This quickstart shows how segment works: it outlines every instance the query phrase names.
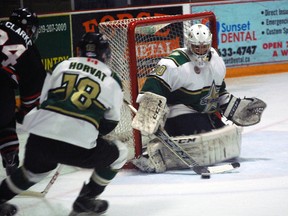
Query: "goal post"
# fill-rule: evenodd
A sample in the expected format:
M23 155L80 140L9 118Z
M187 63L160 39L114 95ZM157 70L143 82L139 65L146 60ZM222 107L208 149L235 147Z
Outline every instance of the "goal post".
M145 81L145 77L150 74L157 63L160 59L170 54L172 50L185 46L184 35L186 34L189 27L196 23L207 24L212 32L212 46L217 49L217 41L216 18L214 13L209 10L204 12L181 15L170 15L150 17L136 18L102 22L99 25L99 31L106 36L109 42L111 50L111 59L108 64L112 70L119 75L122 80L125 100L137 108L136 99L139 91ZM117 137L119 137L128 144L129 151L128 160L141 155L143 142L145 142L145 137L131 127L131 123L134 115L127 106L123 105L121 112L121 118L119 124L114 131Z

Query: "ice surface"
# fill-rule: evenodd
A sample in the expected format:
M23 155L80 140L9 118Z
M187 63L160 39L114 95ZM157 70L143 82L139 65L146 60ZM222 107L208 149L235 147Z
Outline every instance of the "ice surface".
M103 193L102 197L110 202L110 207L105 215L110 216L284 216L288 215L288 95L288 73L226 79L227 89L237 97L258 97L267 103L267 108L262 117L262 121L257 125L245 128L243 132L242 151L239 160L241 167L231 173L213 175L210 179L202 179L191 170L179 171L170 171L163 174L146 174L133 170L125 170L121 171ZM44 199L19 196L10 201L18 206L20 212L16 215L27 216L63 216L69 214L73 202L82 186L83 182L89 178L92 171L66 167ZM43 190L51 178L49 176L31 189L38 191ZM23 145L26 137L24 133L21 137L22 155L23 153ZM0 170L2 176L4 170Z

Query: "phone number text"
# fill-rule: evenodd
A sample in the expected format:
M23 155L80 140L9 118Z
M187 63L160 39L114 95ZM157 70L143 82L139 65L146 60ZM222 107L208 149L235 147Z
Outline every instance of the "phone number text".
M58 23L56 24L52 24L40 25L39 28L39 33L46 33L57 32L66 31L67 29L67 24L65 23Z
M235 50L234 50L231 48L227 48L219 49L219 52L222 57L237 55L243 56L244 55L251 55L255 54L257 46L241 46L243 47L239 47Z

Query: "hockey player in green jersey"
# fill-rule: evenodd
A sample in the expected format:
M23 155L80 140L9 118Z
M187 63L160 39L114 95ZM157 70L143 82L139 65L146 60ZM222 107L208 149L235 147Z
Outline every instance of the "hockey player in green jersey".
M59 164L63 164L85 168L93 169L89 182L85 183L73 205L73 209L69 216L84 215L100 215L108 209L108 202L98 198L108 184L115 176L125 163L128 151L125 144L117 140L107 140L103 136L111 132L117 125L120 119L120 111L123 101L123 94L121 81L115 73L111 71L105 63L110 55L108 42L102 34L93 33L84 34L81 44L82 57L71 58L60 63L51 74L47 76L41 94L39 108L34 109L25 116L23 127L30 133L27 143L23 167L18 168L9 178L3 180L0 186L0 216L7 215L15 215L17 207L6 202L15 196L43 179Z
M212 35L208 27L202 24L193 24L185 34L185 48L180 48L175 50L168 56L160 60L154 70L147 78L137 99L139 105L139 109L137 114L133 121L133 127L139 130L144 134L153 134L160 126L172 137L186 136L181 140L177 139L179 143L186 144L185 147L197 160L200 165L205 165L212 164L235 157L239 156L240 152L240 136L238 128L234 128L234 134L229 130L224 129L225 125L222 120L223 116L234 123L239 126L247 126L259 123L262 112L266 106L264 102L256 98L248 98L240 99L235 97L226 90L225 78L226 68L223 60L212 46ZM154 172L161 172L171 167L176 168L180 167L176 162L171 166L166 166L171 159L177 157L156 140L149 143L147 149L149 160L144 158L136 159L133 163L141 169ZM202 141L197 144L192 140L202 140L203 137L194 137L195 134L207 137L212 137L204 133L209 133L216 130L223 129L223 133L229 133L229 139L236 141L229 144L228 138L222 138L219 134L214 136L210 141L211 146L203 146ZM162 105L163 109L162 118L159 117L159 101L167 106ZM152 166L145 164L145 162L152 162ZM210 153L206 148L215 149ZM155 110L152 106L155 97ZM230 151L222 153L227 147ZM155 156L156 160L151 159L151 155ZM157 115L160 121L155 121ZM190 143L185 142L190 139ZM233 146L229 149L228 145ZM162 151L163 148L167 154ZM193 150L194 146L198 147Z

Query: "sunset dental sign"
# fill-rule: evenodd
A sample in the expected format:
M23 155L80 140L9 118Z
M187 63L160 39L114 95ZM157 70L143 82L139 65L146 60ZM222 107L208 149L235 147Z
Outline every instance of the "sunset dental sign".
M257 40L256 36L255 31L251 30L251 28L250 21L248 21L244 23L234 24L230 24L222 23L221 26L221 33L220 35L221 39L221 43L239 42L242 41L253 41Z

